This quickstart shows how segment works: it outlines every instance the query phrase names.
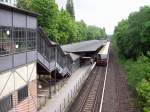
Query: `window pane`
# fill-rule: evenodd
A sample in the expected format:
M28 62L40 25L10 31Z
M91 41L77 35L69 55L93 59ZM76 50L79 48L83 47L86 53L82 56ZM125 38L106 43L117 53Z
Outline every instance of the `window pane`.
M37 34L36 36L36 30L28 30L27 33L28 34L27 37L27 48L28 50L32 50L36 49L36 38Z
M0 112L7 112L13 107L12 96L11 94L10 96L8 96L5 98L1 100L0 101Z
M0 55L9 54L11 51L11 32L10 28L2 27L0 29Z
M16 52L22 52L26 50L26 30L22 28L15 28L13 32L13 46L12 44L13 48L13 51Z
M23 87L22 89L18 90L18 101L20 102L26 98L28 97L28 86Z

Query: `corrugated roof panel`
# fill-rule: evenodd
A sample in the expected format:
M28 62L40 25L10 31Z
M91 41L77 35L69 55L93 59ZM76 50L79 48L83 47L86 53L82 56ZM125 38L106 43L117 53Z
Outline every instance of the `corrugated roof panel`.
M69 44L61 46L62 49L67 52L82 52L95 51L100 47L103 45L106 40L92 40L88 41L80 42L77 43Z

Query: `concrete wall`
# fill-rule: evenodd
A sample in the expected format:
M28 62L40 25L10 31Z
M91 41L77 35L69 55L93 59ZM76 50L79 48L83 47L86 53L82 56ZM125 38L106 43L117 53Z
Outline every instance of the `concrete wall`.
M75 60L72 64L72 72L75 72L80 66L80 59Z
M22 66L20 65L25 65L26 63L30 63L36 61L37 57L36 54L38 53L35 51L30 51L30 52L15 54L6 56L0 57L0 73L9 69L11 69L15 67Z
M27 28L25 27L35 29L37 28L37 21L36 17L34 17L27 15L19 13L9 10L0 9L0 26L10 26L14 25L12 26L17 27Z
M36 70L36 62L34 62L29 64L28 64L14 69L0 74L0 99L3 98L3 97L8 95L24 86L28 84L28 82L35 80L36 80L36 75L37 77Z
M2 73L0 73L0 99L1 99L9 95L12 95L13 107L9 112L37 112L37 75L36 68L37 70L36 63L37 62L32 62L32 63L12 69L6 72ZM20 102L18 102L18 90L27 85L28 87L28 97L22 101Z

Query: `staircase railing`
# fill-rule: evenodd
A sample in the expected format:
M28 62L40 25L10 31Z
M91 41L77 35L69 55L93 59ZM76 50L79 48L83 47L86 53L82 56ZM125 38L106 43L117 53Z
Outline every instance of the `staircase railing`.
M37 44L38 42L37 51L50 63L54 61L56 63L55 66L56 67L58 66L56 66L58 63L59 67L61 67L63 69L67 68L67 70L68 68L70 75L72 70L71 65L72 61L70 56L67 55L69 54L65 54L59 45L54 43L51 41L50 40L46 34L45 34L41 28L38 28L38 40Z

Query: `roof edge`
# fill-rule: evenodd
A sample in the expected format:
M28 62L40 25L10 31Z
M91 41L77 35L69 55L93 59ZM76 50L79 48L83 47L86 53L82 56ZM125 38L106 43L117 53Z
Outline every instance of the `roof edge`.
M41 14L36 13L32 11L30 11L16 7L8 5L1 3L0 4L0 9L5 9L6 10L13 11L25 14L27 15L36 17L40 15Z

